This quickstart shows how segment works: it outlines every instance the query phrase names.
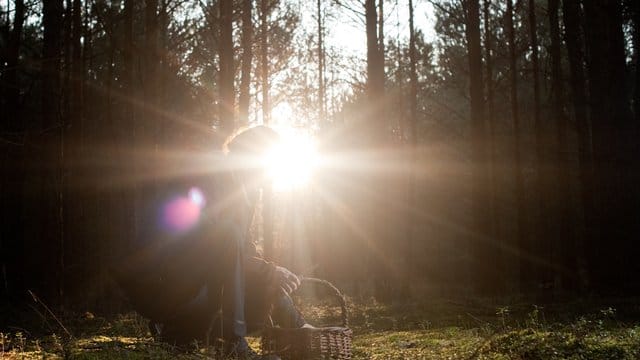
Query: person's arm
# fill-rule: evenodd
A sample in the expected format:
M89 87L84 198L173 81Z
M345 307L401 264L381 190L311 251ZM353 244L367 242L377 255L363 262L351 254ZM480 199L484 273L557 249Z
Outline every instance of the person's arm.
M265 275L268 281L274 286L276 286L286 293L289 294L296 290L300 285L300 279L294 273L287 269L272 262L267 261L260 256L254 243L252 243L246 248L245 271L248 273Z
M246 272L254 274L268 274L273 270L276 265L272 262L270 262L261 257L254 242L249 242L245 247L245 268Z

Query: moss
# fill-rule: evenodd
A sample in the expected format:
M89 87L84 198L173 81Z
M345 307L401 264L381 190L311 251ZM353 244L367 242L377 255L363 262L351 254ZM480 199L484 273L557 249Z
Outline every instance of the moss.
M491 360L524 359L528 360L547 359L565 359L578 360L601 359L628 360L640 358L640 326L634 322L626 323L616 319L615 311L609 308L605 311L598 310L570 316L563 312L561 320L539 307L510 307L508 312L496 310L506 308L502 305L492 309L486 306L476 307L440 304L415 304L399 306L384 306L380 304L350 304L351 326L354 330L354 359L468 359ZM219 359L212 350L196 344L186 348L176 348L153 340L149 334L146 320L132 312L109 319L87 316L65 320L65 325L75 337L69 338L61 334L33 336L27 331L0 333L0 357L27 359ZM332 322L335 317L335 309L324 307L306 308L314 320ZM252 347L259 350L259 338L248 339Z

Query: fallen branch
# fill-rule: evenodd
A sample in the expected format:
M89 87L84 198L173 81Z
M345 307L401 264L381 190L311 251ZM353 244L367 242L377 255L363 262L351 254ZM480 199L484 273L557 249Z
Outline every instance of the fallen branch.
M73 336L62 323L59 319L50 309L47 305L43 302L30 290L28 290L28 292L36 303L41 305L57 323L67 335L69 338L73 338Z

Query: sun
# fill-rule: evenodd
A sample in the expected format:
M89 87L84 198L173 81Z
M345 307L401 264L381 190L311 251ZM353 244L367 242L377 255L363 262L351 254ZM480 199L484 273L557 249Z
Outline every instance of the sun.
M266 163L267 174L271 180L276 191L281 191L304 188L310 184L312 180L318 164L318 152L313 138L309 135L298 131L291 130L287 131L279 131L281 137L280 141L271 148L268 152L265 159Z

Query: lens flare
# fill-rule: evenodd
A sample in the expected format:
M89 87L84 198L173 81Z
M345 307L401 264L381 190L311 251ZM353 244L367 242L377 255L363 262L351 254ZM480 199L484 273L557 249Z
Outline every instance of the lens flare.
M195 187L194 187L189 190L188 195L189 198L193 203L201 208L206 204L206 200L203 193L199 188Z
M176 197L167 202L162 209L162 223L165 229L174 233L183 233L193 228L198 222L200 218L202 208L206 202L204 195L200 189L194 187L190 189L187 196L182 196Z

